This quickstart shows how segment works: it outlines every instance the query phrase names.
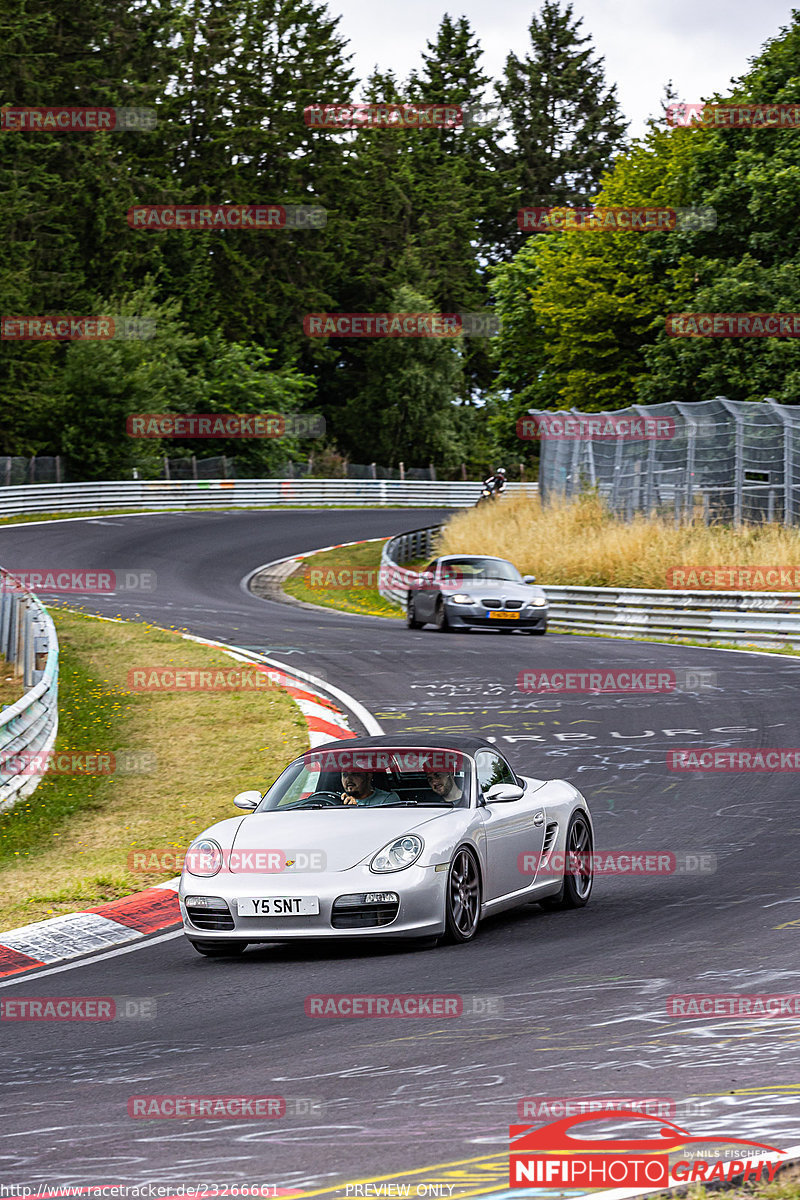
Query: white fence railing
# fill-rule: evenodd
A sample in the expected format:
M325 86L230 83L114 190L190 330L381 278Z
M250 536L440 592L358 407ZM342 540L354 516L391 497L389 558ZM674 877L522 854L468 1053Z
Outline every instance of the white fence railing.
M31 793L39 783L48 754L54 745L58 724L58 643L52 619L36 597L23 589L5 571L0 571L0 650L29 690L18 700L0 711L0 811L11 807L21 798Z
M701 642L718 642L767 648L800 648L800 593L678 591L542 585L549 603L548 623L554 628L573 632L600 633L619 636L674 637L688 638ZM397 564L433 553L433 542L441 527L432 527L397 536L385 543L382 553L380 591L385 598L405 606L409 584L418 578L416 573Z
M381 506L470 507L479 499L481 484L477 482L320 479L273 479L219 480L127 481L60 484L37 484L0 488L0 517L24 514L90 511L112 508L153 509L173 508L177 509L278 506ZM511 493L524 489L536 494L537 484L508 484Z

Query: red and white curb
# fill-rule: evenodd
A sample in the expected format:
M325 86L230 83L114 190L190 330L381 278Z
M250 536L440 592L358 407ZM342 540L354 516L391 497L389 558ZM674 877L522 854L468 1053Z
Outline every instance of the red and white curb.
M128 943L179 924L181 919L177 895L179 879L175 879L127 897L81 912L65 914L0 934L0 978L34 970ZM303 671L289 671L281 664L264 656L256 656L235 647L182 633L184 638L219 650L238 661L247 662L291 696L305 719L311 748L335 740L356 737L343 710L316 689L321 686L341 700L352 712L370 734L381 733L381 728L369 712L348 694Z

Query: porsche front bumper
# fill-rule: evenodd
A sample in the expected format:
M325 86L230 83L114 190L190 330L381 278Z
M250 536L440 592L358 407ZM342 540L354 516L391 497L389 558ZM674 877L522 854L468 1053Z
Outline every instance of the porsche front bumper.
M449 864L439 864L438 870L435 866L411 866L401 871L383 874L372 873L366 864L335 874L314 873L240 874L222 871L209 879L183 874L179 895L184 933L193 940L214 941L272 942L324 938L390 938L435 936L444 932L445 894ZM371 893L394 893L399 899L396 914L388 923L341 927L334 925L334 902L341 897L367 895ZM238 899L276 897L298 899L317 898L320 912L312 915L243 916L236 911ZM202 897L225 902L228 915L220 908L201 910L186 904L186 898ZM336 919L341 919L341 906Z

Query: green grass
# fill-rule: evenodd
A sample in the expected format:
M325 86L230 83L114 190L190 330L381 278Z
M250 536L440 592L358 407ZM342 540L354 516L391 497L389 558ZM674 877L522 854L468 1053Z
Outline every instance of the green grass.
M295 598L309 603L364 615L400 618L404 615L400 607L381 596L378 587L381 552L387 539L379 539L314 554L303 560L297 570L284 583L284 590Z
M15 675L13 665L7 662L5 658L0 653L0 708L11 705L23 695L25 691L22 675Z
M183 850L208 824L237 814L231 800L238 791L271 784L289 760L308 747L307 726L290 696L276 687L208 692L131 692L127 674L133 667L200 668L240 666L220 651L179 638L176 633L136 622L107 621L62 609L51 610L60 642L59 729L56 751L146 751L156 759L149 773L47 776L31 795L0 815L0 893L3 897L0 929L7 929L139 891L177 875L174 865L158 863L141 868L130 858L134 850Z

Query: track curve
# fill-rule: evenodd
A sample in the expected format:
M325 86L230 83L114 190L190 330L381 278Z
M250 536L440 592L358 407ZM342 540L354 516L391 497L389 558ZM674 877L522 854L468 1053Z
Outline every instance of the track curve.
M447 1168L472 1195L494 1182L520 1097L654 1096L703 1102L700 1131L793 1144L799 1140L796 1021L682 1020L666 1016L666 997L679 992L798 992L797 794L792 775L674 775L664 765L667 750L688 745L800 746L799 665L789 658L552 634L543 639L472 633L458 638L405 630L403 623L281 605L244 594L239 583L255 566L289 554L435 523L445 515L435 510L322 511L115 516L11 527L0 531L0 562L11 570L42 567L156 570L157 591L82 600L86 611L144 619L265 652L290 666L322 674L365 704L387 731L470 730L496 739L524 774L567 777L586 793L594 814L598 848L714 853L718 870L706 875L599 878L588 909L550 914L533 907L489 921L473 945L427 951L281 946L253 951L230 963L201 960L181 939L158 939L129 952L76 964L59 973L2 984L22 995L154 995L159 1018L148 1026L15 1024L0 1045L3 1088L0 1177L37 1182L269 1183L306 1189L335 1189L341 1182L483 1157L487 1164ZM710 669L717 677L711 690L642 697L532 697L516 690L523 666ZM302 1008L308 993L440 991L502 998L502 1014L454 1021L310 1020ZM322 1115L269 1122L135 1121L126 1114L130 1094L282 1094L320 1101Z

